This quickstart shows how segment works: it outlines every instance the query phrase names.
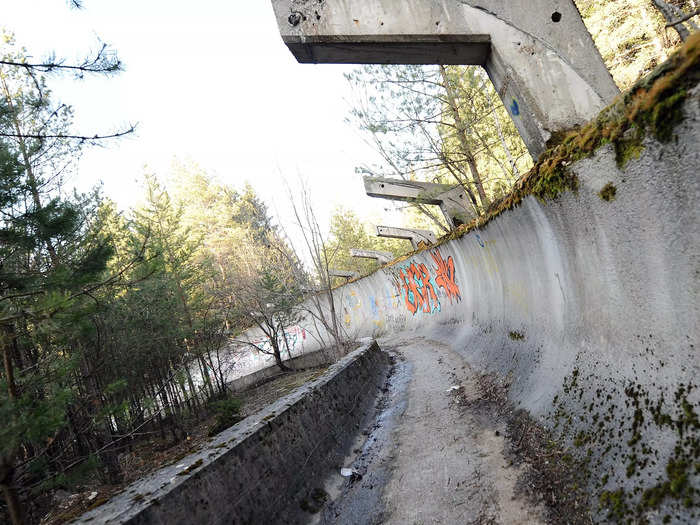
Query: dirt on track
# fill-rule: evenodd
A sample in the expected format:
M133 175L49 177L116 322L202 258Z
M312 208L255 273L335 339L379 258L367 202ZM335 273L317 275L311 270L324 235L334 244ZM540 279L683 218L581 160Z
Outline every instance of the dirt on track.
M431 341L418 340L399 347L398 351L413 365L413 373L408 388L408 407L394 434L395 458L391 478L384 491L385 524L468 523L532 524L543 523L544 509L525 500L516 488L516 482L523 473L520 468L512 466L505 456L505 424L497 422L496 418L480 417L480 413L463 409L480 397L478 377L462 358L447 346Z
M353 477L342 479L337 471L323 486L330 498L322 512L310 518L309 523L325 525L410 524L518 524L587 525L591 523L588 497L584 491L586 471L576 462L563 460L571 454L558 444L550 432L522 410L516 409L507 397L507 385L497 377L480 373L471 368L461 355L448 346L432 340L395 335L380 342L380 346L391 354L394 362L389 380L378 402L377 416L362 433L352 454L347 457L344 466L353 470Z

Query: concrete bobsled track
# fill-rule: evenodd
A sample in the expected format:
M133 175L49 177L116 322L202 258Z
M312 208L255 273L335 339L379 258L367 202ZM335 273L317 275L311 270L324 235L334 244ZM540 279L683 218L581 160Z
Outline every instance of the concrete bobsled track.
M699 383L700 265L700 88L694 87L683 105L684 119L674 129L674 139L664 144L646 136L641 154L618 169L615 150L609 145L569 166L578 178L578 191L562 193L555 201L545 203L527 196L519 207L501 214L482 228L399 262L338 290L345 326L351 335L377 336L401 332L443 341L462 354L471 366L510 378L509 398L536 417L558 426L590 461L594 494L623 511L639 505L658 510L670 505L674 522L696 522L700 465Z
M595 521L697 523L700 497L700 360L698 353L700 322L700 72L700 38L696 37L682 51L589 124L543 155L501 208L476 228L463 228L432 247L418 251L334 291L334 303L344 329L352 340L374 336L408 357L418 379L409 389L407 425L427 434L423 440L414 432L415 450L439 437L452 439L452 428L431 429L433 409L413 420L420 397L431 391L444 394L445 385L431 386L445 376L459 381L460 369L488 372L507 384L509 402L526 411L587 462ZM356 403L368 408L386 377L387 356L373 346L344 358L324 377L219 435L210 447L138 483L106 505L83 516L80 522L139 523L269 523L284 507L297 509L309 487L305 482L339 464L348 439L361 428ZM298 323L306 339L302 352L315 352L328 337L310 317ZM395 479L387 485L387 495L409 490L413 481L418 495L420 476L407 477L405 486ZM437 456L422 458L427 466L440 459L448 472L467 448L452 450L451 466ZM398 457L399 467L416 465L415 457ZM465 423L442 416L442 427ZM442 409L444 403L431 399L424 406ZM334 439L317 439L332 427ZM291 513L279 522L298 522ZM265 491L253 494L249 487L263 487ZM261 335L252 330L247 334L252 340Z

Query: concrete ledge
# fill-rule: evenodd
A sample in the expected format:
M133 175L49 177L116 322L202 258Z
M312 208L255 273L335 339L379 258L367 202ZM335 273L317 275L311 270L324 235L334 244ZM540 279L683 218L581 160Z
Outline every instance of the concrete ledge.
M282 372L275 363L270 366L256 371L233 380L228 383L229 390L233 392L240 392L252 386L256 386L260 383L264 381L282 374ZM293 359L284 361L285 364L294 370L300 370L328 365L330 362L328 356L318 349L317 351L312 352L295 357Z
M178 462L136 482L106 504L81 516L73 523L148 524L206 523L215 524L280 522L276 517L284 511L284 523L300 522L304 516L299 504L310 490L322 485L321 479L345 457L364 416L373 406L379 390L386 380L390 359L374 341L353 352L331 367L324 375L218 435L204 448Z

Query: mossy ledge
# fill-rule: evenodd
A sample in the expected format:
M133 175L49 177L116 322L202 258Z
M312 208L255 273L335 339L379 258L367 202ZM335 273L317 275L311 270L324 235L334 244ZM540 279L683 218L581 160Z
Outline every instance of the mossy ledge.
M682 106L690 89L700 82L700 33L695 33L667 60L648 75L642 78L600 113L597 118L580 128L558 133L550 142L556 143L543 153L531 170L518 180L510 194L491 204L485 215L476 218L441 237L435 245L427 246L423 244L417 249L399 257L381 267L390 267L424 251L432 249L484 226L504 212L516 208L527 196L532 195L543 201L553 200L566 190L578 191L578 179L567 167L574 162L593 155L600 147L611 143L615 149L617 165L621 168L632 158L637 158L643 149L642 141L649 132L661 142L669 142L673 137L673 129L682 119ZM350 283L361 280L365 275L346 281ZM345 283L332 287L332 289L341 288Z
M578 190L578 179L567 167L572 163L592 155L603 145L612 144L615 149L618 166L623 167L629 159L637 157L641 151L643 138L650 133L661 142L669 142L673 137L673 129L683 119L682 106L690 89L700 82L700 33L695 33L665 62L622 94L595 119L582 127L560 135L561 142L544 152L531 170L518 181L509 195L491 205L487 213L461 226L439 240L439 244L458 238L473 230L481 228L505 211L517 207L526 196L533 195L544 201L554 199L565 190Z

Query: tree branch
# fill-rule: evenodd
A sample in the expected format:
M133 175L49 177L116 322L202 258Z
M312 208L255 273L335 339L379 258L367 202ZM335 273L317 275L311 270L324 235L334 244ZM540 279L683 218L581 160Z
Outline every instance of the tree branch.
M122 137L135 131L137 124L130 124L128 129L110 134L104 135L95 134L94 136L62 134L23 134L0 132L0 137L20 138L43 139L55 138L56 139L67 139L78 140L82 142L90 142L103 140Z

